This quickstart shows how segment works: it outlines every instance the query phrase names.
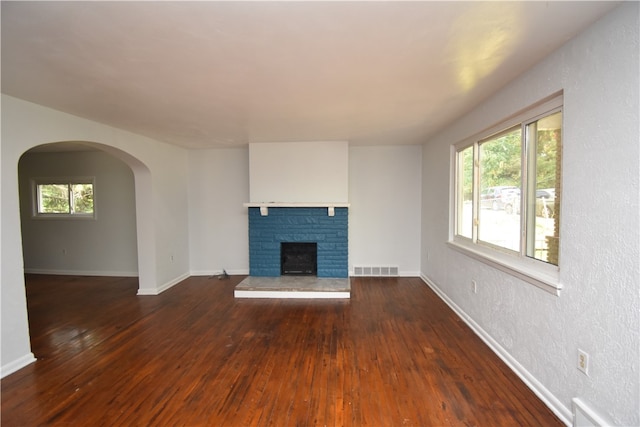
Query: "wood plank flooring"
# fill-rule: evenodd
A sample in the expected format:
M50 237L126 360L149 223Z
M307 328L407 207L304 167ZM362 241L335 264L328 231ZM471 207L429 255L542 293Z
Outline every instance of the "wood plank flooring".
M2 380L1 426L458 426L558 426L563 425L422 281L416 278L351 278L351 300L267 300L233 299L234 288L245 276L233 276L227 280L195 276L157 296L137 296L137 279L27 275L27 290L32 347L38 361Z

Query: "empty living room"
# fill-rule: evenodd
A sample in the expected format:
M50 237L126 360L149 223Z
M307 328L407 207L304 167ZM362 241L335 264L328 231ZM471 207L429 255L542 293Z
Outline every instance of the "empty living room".
M1 1L1 39L0 420L3 426L640 426L640 3L633 1L544 2L202 1L131 2Z

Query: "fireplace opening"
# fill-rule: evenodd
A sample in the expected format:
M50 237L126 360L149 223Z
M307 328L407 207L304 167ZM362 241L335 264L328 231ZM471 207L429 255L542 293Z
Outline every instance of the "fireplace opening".
M299 242L281 242L281 275L317 275L317 243Z

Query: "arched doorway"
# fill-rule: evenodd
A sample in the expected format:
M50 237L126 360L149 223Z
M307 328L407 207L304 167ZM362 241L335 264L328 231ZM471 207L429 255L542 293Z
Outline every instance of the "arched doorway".
M155 288L155 261L153 255L154 242L150 208L151 181L149 169L139 160L122 150L103 144L92 142L65 141L43 144L26 151L20 158L19 165L26 166L20 173L20 200L25 271L33 270L45 272L74 273L89 275L138 275L140 293L151 293L143 290ZM34 176L43 179L54 177L81 177L94 179L96 188L96 221L34 221ZM32 244L38 240L40 232L47 240L46 246Z

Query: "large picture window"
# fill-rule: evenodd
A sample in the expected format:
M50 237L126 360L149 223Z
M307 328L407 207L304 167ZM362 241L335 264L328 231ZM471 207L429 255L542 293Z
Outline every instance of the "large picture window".
M32 186L34 194L34 215L38 217L75 217L94 218L95 214L94 197L94 180L91 178L77 178L75 179L36 179L32 181Z
M559 264L562 150L562 97L557 97L535 107L496 127L456 146L454 152L455 175L454 182L455 195L453 229L453 240L468 247L480 249L484 253L506 254L518 258L555 266Z

